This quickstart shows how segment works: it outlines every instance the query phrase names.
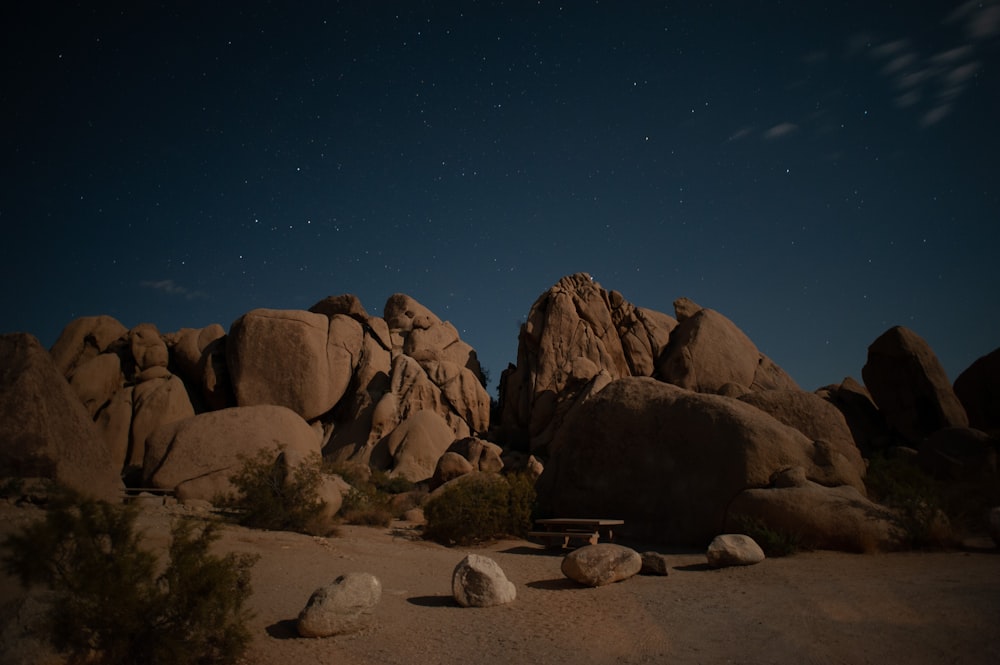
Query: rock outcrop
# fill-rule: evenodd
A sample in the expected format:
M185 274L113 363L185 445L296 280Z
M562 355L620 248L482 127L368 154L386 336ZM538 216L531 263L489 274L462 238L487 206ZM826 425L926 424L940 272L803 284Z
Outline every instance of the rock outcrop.
M144 482L149 487L175 490L179 499L213 500L234 490L228 478L239 469L243 458L251 457L260 450L274 450L277 458L279 446L303 459L320 453L319 435L299 415L284 406L260 405L251 407L238 407L201 414L161 426L149 438L143 465Z
M848 460L861 476L865 475L866 465L860 451L856 445L851 431L841 411L818 395L798 390L768 390L749 392L738 398L770 415L780 422L796 429L814 441L824 440L838 453Z
M227 364L238 406L275 405L288 407L307 420L315 419L331 410L344 395L359 360L362 346L362 328L356 320L336 314L332 318L306 311L258 309L245 314L233 323L226 344Z
M898 526L897 516L891 510L870 501L855 488L848 486L827 487L808 479L805 470L800 467L793 467L775 474L770 486L746 489L735 497L728 508L725 529L740 530L748 521L762 523L775 532L796 536L804 547L861 552L887 551L899 548L905 536Z
M69 323L63 330L50 350L52 358L59 372L64 376L69 375L76 367L103 352L116 340L124 336L129 331L122 323L110 316L102 315L77 318Z
M121 484L118 471L88 412L49 354L32 335L21 333L0 336L0 458L0 477L46 478L88 495L109 500L117 499Z
M954 391L966 411L971 427L993 434L1000 434L1000 347L990 353L979 358L958 376L954 384Z
M800 390L795 381L765 355L761 353L749 338L730 320L714 310L696 307L690 300L682 299L679 306L675 304L680 323L670 336L670 340L657 365L658 376L667 382L696 392L719 393L731 385L742 391L755 390Z
M722 532L728 506L734 497L746 489L769 486L773 473L796 465L803 468L810 479L829 487L848 485L858 494L865 490L860 473L852 462L828 443L811 439L747 403L727 397L696 393L648 378L625 378L614 382L590 400L584 409L573 410L558 433L551 456L537 485L540 504L548 512L566 517L608 515L624 519L630 535L672 543L703 545Z
M605 290L584 272L563 278L537 299L520 331L516 366L506 369L501 381L501 429L505 440L522 449L544 454L567 412L574 403L584 400L611 381L623 377L652 374L656 360L665 348L676 321L667 315L632 305L617 292Z
M890 426L912 445L918 445L927 435L946 427L965 427L969 425L967 414L955 393L940 362L927 342L911 330L897 325L885 332L869 346L867 362L862 370L864 381L874 401Z

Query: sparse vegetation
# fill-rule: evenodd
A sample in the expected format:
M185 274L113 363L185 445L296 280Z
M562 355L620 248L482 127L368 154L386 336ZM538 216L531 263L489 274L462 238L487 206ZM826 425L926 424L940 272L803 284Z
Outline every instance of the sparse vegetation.
M469 477L448 487L428 501L424 509L426 520L425 537L450 545L469 545L506 536L522 536L530 529L532 512L536 497L533 478L526 474L512 474L507 476L482 475Z
M797 534L786 532L772 528L758 518L741 517L738 521L742 533L752 538L761 548L766 556L774 558L788 556L804 549L801 537Z
M384 471L371 469L367 466L354 463L339 463L324 466L326 472L340 475L352 488L344 498L340 514L343 521L350 524L373 526L389 526L394 517L398 517L394 508L394 496L414 491L416 487L415 483L403 477L391 477Z
M260 450L253 456L241 457L242 467L229 479L237 490L237 495L220 498L217 503L235 511L239 523L250 528L293 531L314 535L328 535L332 527L322 518L326 507L319 494L322 478L320 457L316 455L295 466L289 474L288 465L276 460L283 449Z
M52 645L68 656L70 663L177 665L184 664L200 665L236 663L251 641L246 623L250 616L245 604L250 594L250 570L256 557L231 554L219 558L208 551L219 535L211 522L196 528L189 520L174 524L166 569L157 577L160 564L155 554L141 547L142 536L135 529L135 510L68 494L54 501L45 518L8 537L3 543L5 572L17 577L26 586L45 585L53 592L46 622Z

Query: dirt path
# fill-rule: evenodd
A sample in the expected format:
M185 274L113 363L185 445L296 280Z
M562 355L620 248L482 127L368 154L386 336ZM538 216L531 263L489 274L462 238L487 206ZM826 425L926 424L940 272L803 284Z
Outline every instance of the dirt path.
M451 573L466 552L413 539L409 526L399 522L391 529L346 526L340 536L328 539L226 526L219 550L258 553L261 557L254 569L254 643L246 661L255 665L465 663L485 665L525 662L589 664L606 663L988 663L1000 663L1000 554L949 552L873 555L809 552L744 568L708 569L702 553L667 552L671 571L667 577L638 576L617 584L594 589L580 587L560 574L560 557L526 541L502 541L475 551L495 559L517 586L518 598L510 605L483 609L460 608L451 599ZM380 579L384 590L375 625L361 634L327 639L301 639L295 635L294 620L313 590L348 572L370 572ZM140 520L150 543L164 543L171 516L165 510L146 510ZM11 594L15 587L4 579L0 593Z

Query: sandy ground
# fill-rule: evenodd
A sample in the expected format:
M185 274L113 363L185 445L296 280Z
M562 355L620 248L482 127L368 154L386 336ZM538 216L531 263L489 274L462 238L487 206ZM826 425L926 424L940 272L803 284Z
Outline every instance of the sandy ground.
M494 608L460 608L451 598L451 571L469 550L451 549L417 539L414 525L396 522L391 528L345 526L337 537L319 538L284 532L260 532L227 525L218 550L260 554L253 572L254 642L245 662L260 665L463 663L724 663L999 663L1000 655L1000 555L987 552L947 552L856 555L831 552L806 552L744 568L709 569L702 553L658 549L669 556L670 570L667 577L639 576L607 587L582 588L560 573L561 555L524 540L503 541L473 550L495 559L518 588L514 603ZM379 578L384 589L375 624L360 634L324 639L297 638L293 622L313 591L346 572L368 572ZM164 543L173 512L163 508L145 508L139 522L152 546ZM2 533L22 523L37 509L2 509ZM20 592L11 579L0 579L0 602ZM625 542L640 551L658 548Z

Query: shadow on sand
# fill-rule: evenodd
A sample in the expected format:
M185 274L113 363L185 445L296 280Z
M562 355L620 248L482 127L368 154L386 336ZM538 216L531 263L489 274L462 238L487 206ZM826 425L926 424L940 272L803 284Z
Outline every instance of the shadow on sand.
M300 637L297 629L297 619L285 619L272 624L266 627L266 631L268 635L276 639L286 640L289 639L297 639Z
M408 598L407 601L411 604L423 607L457 607L459 606L452 596L448 595L430 595L426 596L419 596Z

